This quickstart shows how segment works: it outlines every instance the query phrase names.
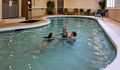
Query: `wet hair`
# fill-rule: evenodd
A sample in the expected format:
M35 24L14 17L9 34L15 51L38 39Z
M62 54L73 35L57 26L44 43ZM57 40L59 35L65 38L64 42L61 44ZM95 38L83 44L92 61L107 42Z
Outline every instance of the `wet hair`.
M52 34L54 33L49 33L48 38L52 38Z
M62 29L65 30L67 29L67 26L63 26Z
M76 37L77 35L77 33L76 32L72 32L73 36Z

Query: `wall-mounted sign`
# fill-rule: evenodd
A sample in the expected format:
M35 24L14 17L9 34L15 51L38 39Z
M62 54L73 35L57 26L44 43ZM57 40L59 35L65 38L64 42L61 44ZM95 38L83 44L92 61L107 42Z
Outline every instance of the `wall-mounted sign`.
M11 1L13 0L9 0L9 7L12 7L13 2Z

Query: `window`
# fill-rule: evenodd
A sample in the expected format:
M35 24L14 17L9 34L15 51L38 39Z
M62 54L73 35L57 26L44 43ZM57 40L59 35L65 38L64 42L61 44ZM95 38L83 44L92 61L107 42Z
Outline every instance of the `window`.
M111 8L115 7L115 0L107 0L107 7L113 7Z

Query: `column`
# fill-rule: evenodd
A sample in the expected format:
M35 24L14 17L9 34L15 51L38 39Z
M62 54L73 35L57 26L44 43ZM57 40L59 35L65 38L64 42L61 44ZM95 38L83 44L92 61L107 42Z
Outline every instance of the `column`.
M0 23L2 20L2 0L0 0Z
M19 17L21 17L21 12L22 0L19 0Z

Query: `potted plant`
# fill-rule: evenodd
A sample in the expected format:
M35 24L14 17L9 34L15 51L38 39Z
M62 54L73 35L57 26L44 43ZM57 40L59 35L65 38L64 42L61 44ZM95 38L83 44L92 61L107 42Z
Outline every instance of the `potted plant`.
M106 0L100 0L99 3L100 9L103 10L106 8Z
M105 11L106 5L106 0L100 0L98 3L100 7L100 11L101 10L99 13L103 16L101 17L106 17L107 11L106 9Z
M84 13L84 9L82 7L80 10L80 14L83 15Z
M47 14L51 15L52 14L54 13L55 5L54 1L50 1L50 0L47 2Z

